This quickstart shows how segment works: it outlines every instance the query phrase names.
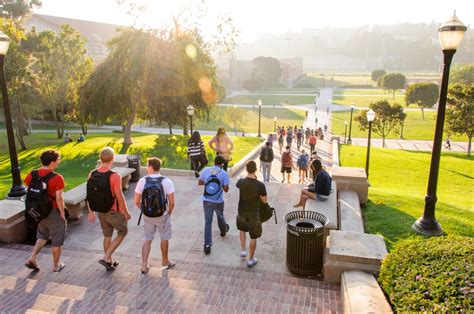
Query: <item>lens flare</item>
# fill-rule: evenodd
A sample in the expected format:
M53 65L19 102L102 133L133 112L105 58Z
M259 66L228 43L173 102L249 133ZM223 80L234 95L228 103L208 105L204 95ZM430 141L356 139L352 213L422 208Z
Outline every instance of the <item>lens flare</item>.
M196 47L192 44L188 44L185 48L186 55L190 58L193 59L195 59L197 55L197 51Z

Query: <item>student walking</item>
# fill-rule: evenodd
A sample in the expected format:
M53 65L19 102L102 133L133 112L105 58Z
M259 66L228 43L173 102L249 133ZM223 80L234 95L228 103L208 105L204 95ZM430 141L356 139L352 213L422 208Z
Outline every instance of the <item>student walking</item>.
M131 217L128 210L122 190L122 180L121 175L111 169L114 161L115 151L109 147L105 147L100 153L101 166L90 173L87 183L87 201L89 209L88 219L90 223L95 223L96 219L96 211L104 237L103 241L104 257L98 262L109 271L113 271L120 264L112 259L112 255L122 242L127 234L128 230L127 222ZM116 237L112 240L114 229L117 233Z
M196 178L200 177L200 172L208 163L205 149L204 144L198 131L194 131L191 137L188 141L187 146L188 144L187 151L188 157L191 162L191 170L194 170Z
M286 143L288 147L289 145L290 149L292 145L293 135L292 131L289 131L287 134L286 139Z
M297 159L297 164L299 172L299 182L297 183L301 183L303 184L305 180L308 176L308 172L309 156L306 154L304 149L303 149L300 156Z
M280 134L278 138L279 152L281 155L282 151L284 144L284 135L282 134Z
M216 153L224 158L223 171L227 171L229 161L233 160L231 155L234 145L231 139L227 136L224 128L220 127L217 132L216 136L211 139L208 144Z
M25 179L25 183L28 187L25 203L26 207L26 214L28 219L33 220L35 216L31 214L36 213L40 213L42 218L38 223L37 227L36 242L31 255L25 262L26 267L35 271L40 270L37 260L37 256L48 240L51 240L52 246L53 265L52 272L60 272L66 265L60 261L62 247L64 242L66 228L65 207L63 195L63 191L65 184L63 177L59 174L54 172L60 162L60 153L55 150L45 150L40 157L42 167L29 173Z
M177 264L168 258L169 241L172 236L172 230L171 215L174 209L175 201L174 195L175 191L174 184L169 178L161 176L160 172L161 164L161 160L157 158L153 157L147 159L147 175L139 180L135 189L135 193L134 202L137 208L141 209L144 220L144 241L142 247L142 263L140 273L144 274L148 273L149 269L148 260L151 249L151 245L157 229L161 240L160 246L162 255L161 270L170 269Z
M262 149L260 153L260 161L263 177L263 181L265 182L269 182L271 170L272 161L274 160L274 154L270 143L266 142L265 146Z
M305 144L308 145L309 143L309 139L311 132L310 128L308 126L305 131Z
M293 166L293 157L291 151L290 146L287 146L285 152L283 152L281 160L281 172L283 177L282 179L282 183L286 182L285 181L285 173L287 173L287 181L290 185L291 174Z
M247 257L246 240L246 233L249 233L250 238L249 253L249 258L247 262L247 267L254 267L257 263L257 259L255 255L257 240L262 234L262 223L260 217L259 209L261 203L267 203L267 194L265 186L262 182L258 181L256 175L257 168L255 161L249 161L246 165L246 169L248 173L246 178L239 179L236 185L240 192L239 195L238 214L236 220L237 229L240 230L240 236L241 248L240 257L243 258Z
M309 137L310 153L311 154L312 154L314 150L315 152L315 147L317 143L317 138L313 131Z
M198 184L204 187L204 192L202 197L205 221L204 244L204 252L206 255L211 253L212 241L212 224L214 211L216 213L218 225L220 230L220 236L225 236L229 229L229 226L226 222L224 215L224 197L223 192L229 192L229 177L226 171L223 169L225 161L224 156L218 155L215 159L215 165L204 169L200 176Z
M302 147L303 140L304 134L303 136L303 131L302 129L298 129L297 134L296 132L297 144L297 149L299 152L301 145Z

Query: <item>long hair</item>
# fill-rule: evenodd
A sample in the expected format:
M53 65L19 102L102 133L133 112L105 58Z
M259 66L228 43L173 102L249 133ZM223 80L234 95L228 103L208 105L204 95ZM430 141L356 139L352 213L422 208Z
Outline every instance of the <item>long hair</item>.
M201 137L199 132L198 131L194 131L192 135L188 141L188 146L191 143L200 143L201 141Z

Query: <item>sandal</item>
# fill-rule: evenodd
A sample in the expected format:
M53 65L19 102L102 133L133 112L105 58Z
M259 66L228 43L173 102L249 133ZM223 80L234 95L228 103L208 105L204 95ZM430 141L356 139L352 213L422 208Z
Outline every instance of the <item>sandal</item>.
M24 264L27 268L32 270L34 271L38 271L40 270L39 267L30 261L29 261Z
M98 261L100 262L99 263L105 267L108 271L114 271L115 269L112 265L112 263L110 263L102 259Z
M146 270L145 271L141 269L140 268L140 273L143 274L147 274L149 272L150 268L151 267L147 265Z
M174 262L169 261L171 262L167 265L165 266L163 266L162 265L161 270L165 270L173 268L175 265L176 267L176 263Z
M115 267L119 266L120 263L119 262L115 260L115 261L112 262L112 266Z
M59 267L57 270L53 270L53 272L59 273L60 271L64 269L66 265L62 263L61 264L60 262Z

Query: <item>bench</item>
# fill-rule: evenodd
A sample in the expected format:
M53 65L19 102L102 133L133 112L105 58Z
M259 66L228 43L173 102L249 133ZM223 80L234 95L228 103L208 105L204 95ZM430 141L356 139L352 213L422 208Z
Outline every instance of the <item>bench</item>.
M82 215L83 210L86 206L86 197L87 193L86 188L87 183L86 182L64 193L64 199L67 211L71 220L78 220ZM129 183L131 178L131 174L136 170L132 168L116 167L112 169L120 174L122 178L122 189L126 191L129 187Z
M25 203L20 200L11 200L5 199L0 201L0 242L11 243L22 243L26 238L28 234L28 226L24 216L25 208Z
M343 305L343 313L393 313L391 308L382 290L373 275L362 271L344 271L341 276L341 297Z
M345 190L339 192L340 224L340 230L345 231L350 231L364 233L364 225L360 205L358 194L354 191Z
M333 181L337 182L338 187L338 191L348 190L350 191L354 191L358 194L359 198L360 204L365 205L368 200L368 193L369 183L364 169L360 168L346 167L333 167L331 170L331 174Z
M327 229L330 230L334 229L338 229L338 221L337 198L337 185L334 180L332 183L332 191L329 196L328 200L323 202L311 199L307 199L305 210L312 211L319 213L323 215L328 218L328 222Z

